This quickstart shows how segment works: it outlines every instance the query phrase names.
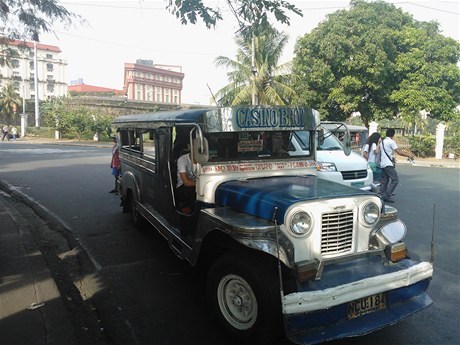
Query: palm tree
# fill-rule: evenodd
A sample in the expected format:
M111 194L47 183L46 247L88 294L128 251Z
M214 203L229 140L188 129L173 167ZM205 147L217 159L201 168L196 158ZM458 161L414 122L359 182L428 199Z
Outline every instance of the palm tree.
M278 66L279 59L288 40L288 36L284 33L272 29L259 35L255 35L249 39L241 34L237 36L235 41L239 47L237 53L236 60L231 59L223 56L219 56L214 60L217 67L223 66L232 71L227 73L230 83L217 92L217 102L219 106L245 105L251 105L253 102L253 92L255 93L256 105L285 105L291 102L296 95L291 86L292 75L290 74L291 66L290 62Z
M11 82L3 87L0 93L0 113L5 116L5 120L7 124L10 124L13 119L13 115L17 113L17 111L22 104L22 100L21 98L15 89L14 85Z

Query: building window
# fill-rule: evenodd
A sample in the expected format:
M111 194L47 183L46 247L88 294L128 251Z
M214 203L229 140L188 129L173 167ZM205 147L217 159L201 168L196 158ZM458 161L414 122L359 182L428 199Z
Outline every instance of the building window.
M153 101L153 86L151 85L146 85L146 100L149 101Z
M32 80L34 79L34 73L30 73L30 75L29 79Z
M52 72L54 69L54 65L51 63L49 63L45 66L47 66L47 70L48 72Z
M178 90L173 90L174 96L173 96L174 98L173 103L177 104L179 103L178 96Z
M19 82L15 81L13 84L15 91L17 91L18 93L20 85Z
M30 90L33 91L35 90L35 86L34 82L30 82L29 85Z
M34 57L34 55L35 55L33 50L29 50L29 57Z
M46 54L46 59L53 59L53 55L51 54Z
M142 85L140 84L135 84L135 91L136 93L135 100L142 100L141 95L142 97Z
M168 88L166 89L165 90L165 101L166 103L170 103L170 89Z
M51 93L55 92L54 91L54 84L50 83L48 83L47 86L47 91Z
M31 70L34 70L34 61L29 61L29 66Z
M154 88L156 89L156 102L162 102L161 92L161 88L159 87Z
M11 62L12 68L19 68L19 60L15 59L12 59Z

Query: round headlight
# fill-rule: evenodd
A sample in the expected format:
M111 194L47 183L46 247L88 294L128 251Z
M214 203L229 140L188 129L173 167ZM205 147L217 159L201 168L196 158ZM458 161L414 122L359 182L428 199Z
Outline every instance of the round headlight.
M372 225L376 223L379 219L380 214L380 210L379 206L375 203L371 202L367 204L366 205L363 210L363 218L365 222L369 225Z
M291 219L291 223L290 228L294 235L301 236L308 234L312 228L312 221L311 217L308 213L301 211L294 214Z

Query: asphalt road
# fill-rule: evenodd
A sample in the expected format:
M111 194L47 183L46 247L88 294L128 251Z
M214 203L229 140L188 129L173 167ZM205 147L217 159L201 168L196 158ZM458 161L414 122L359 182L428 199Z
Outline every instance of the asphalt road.
M122 213L118 198L109 192L113 186L113 179L110 173L110 148L105 148L9 143L0 146L0 178L31 198L64 224L88 255L89 265L83 271L80 288L83 297L97 309L106 337L114 344L201 344L225 345L234 343L222 337L206 309L202 278L200 272L174 256L163 239L152 228L139 231L133 227L127 215ZM382 345L393 344L455 345L460 343L460 315L459 228L460 214L459 169L432 168L401 165L398 169L400 177L395 206L408 227L407 246L427 261L430 257L430 245L434 218L435 226L435 273L429 292L435 302L430 308L398 324L363 337L330 342L331 345L368 344ZM276 344L290 344L286 340Z

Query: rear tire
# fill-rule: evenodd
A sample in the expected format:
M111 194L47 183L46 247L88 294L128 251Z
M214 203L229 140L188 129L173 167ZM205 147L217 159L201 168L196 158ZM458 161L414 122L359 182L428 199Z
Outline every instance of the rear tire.
M230 253L219 258L212 266L208 274L207 283L207 298L212 311L224 332L230 336L251 344L265 343L275 337L280 336L282 328L282 316L278 278L275 261L266 260L254 255L246 255L239 253Z
M134 225L139 229L141 229L145 224L145 220L139 212L137 208L136 200L132 192L130 191L129 190L127 200L126 202L129 208L129 211L131 219Z

